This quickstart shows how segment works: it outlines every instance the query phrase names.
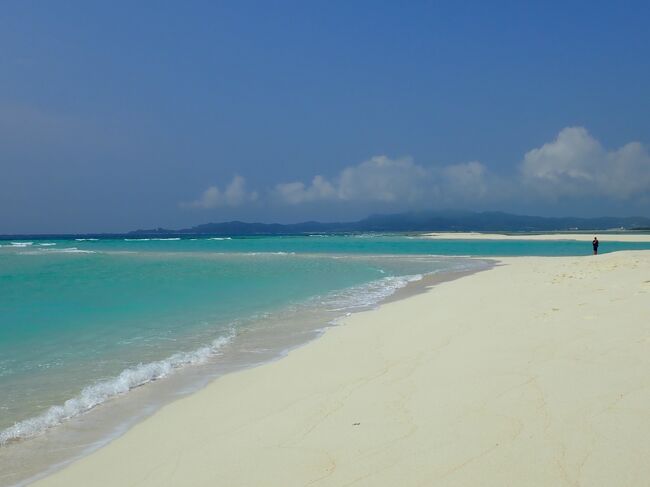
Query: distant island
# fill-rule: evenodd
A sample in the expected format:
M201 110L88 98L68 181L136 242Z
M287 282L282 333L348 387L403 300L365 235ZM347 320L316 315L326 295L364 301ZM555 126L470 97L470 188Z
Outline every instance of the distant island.
M53 234L0 234L0 240L23 238L44 238L89 237L106 238L130 236L142 237L179 236L252 236L275 235L296 235L316 233L404 232L503 232L507 233L532 232L650 231L650 217L601 217L591 218L569 217L546 217L519 215L500 212L439 211L419 211L394 214L378 214L353 222L324 222L310 221L292 224L268 223L255 223L236 221L203 224L188 228L176 229L159 228L149 229L140 229L124 233L105 233Z
M175 230L162 228L150 229L140 229L127 233L131 235L278 235L316 233L385 232L416 232L431 231L528 232L614 230L647 230L650 226L650 217L604 217L590 218L568 217L546 217L519 215L501 212L425 211L383 215L373 215L355 222L333 222L327 223L312 221L292 224L266 223L252 223L237 221L201 224L193 227Z

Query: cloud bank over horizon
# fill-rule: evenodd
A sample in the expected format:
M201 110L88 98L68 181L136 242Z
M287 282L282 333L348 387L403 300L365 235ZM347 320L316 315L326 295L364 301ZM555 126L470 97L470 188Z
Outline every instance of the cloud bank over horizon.
M582 127L569 127L561 130L556 139L526 153L519 168L524 183L543 197L555 200L565 197L571 198L592 196L617 199L622 200L650 196L650 156L646 148L639 142L630 142L616 150L608 151Z
M181 208L190 208L211 209L219 207L235 207L254 202L258 199L258 193L255 191L247 191L245 179L239 175L235 175L228 185L221 191L218 186L214 185L209 187L195 200L188 202L180 202Z
M471 161L445 165L416 163L410 156L392 158L385 155L376 155L358 164L345 167L337 174L328 176L317 174L309 181L279 182L272 186L257 191L247 190L245 178L236 175L222 192L216 185L208 187L195 201L180 204L183 208L208 209L226 206L271 205L282 207L295 207L325 205L336 205L344 207L379 207L393 210L459 208L478 210L501 208L513 208L522 203L534 204L585 203L595 199L644 205L650 204L650 154L641 142L630 142L617 149L608 150L583 127L576 126L563 128L553 140L526 152L510 174L496 174L480 161Z

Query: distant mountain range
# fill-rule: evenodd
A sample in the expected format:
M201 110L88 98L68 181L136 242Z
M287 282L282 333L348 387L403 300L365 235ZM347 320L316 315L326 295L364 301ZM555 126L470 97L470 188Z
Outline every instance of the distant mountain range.
M499 212L487 212L439 211L437 212L414 212L384 215L373 215L355 222L339 222L325 223L313 221L293 224L282 224L250 223L239 221L201 224L190 228L176 230L160 228L154 229L141 229L129 232L129 235L267 235L312 233L381 232L462 231L500 231L511 232L534 231L565 231L627 229L650 229L650 217L606 217L588 218L566 217L545 217L518 215Z

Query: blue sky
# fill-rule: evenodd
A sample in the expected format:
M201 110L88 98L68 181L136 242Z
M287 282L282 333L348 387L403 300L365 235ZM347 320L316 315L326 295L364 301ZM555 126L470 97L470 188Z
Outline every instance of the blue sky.
M0 233L124 231L140 227L182 227L209 221L236 219L262 221L351 220L377 212L451 208L495 210L544 215L650 215L650 34L646 26L650 13L648 2L446 2L45 2L11 1L0 4Z

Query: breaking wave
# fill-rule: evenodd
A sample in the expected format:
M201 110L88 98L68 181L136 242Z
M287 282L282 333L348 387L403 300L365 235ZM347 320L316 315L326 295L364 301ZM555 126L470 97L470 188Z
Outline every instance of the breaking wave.
M421 273L416 275L398 276L387 277L359 286L355 286L332 294L319 303L324 306L330 311L351 311L363 308L373 307L392 295L398 290L406 287L409 283L419 281L424 277Z
M155 241L178 241L182 239L179 237L170 237L168 238L125 238L122 240L132 242Z
M167 376L175 370L188 365L197 365L205 362L211 357L217 355L224 346L231 342L234 337L234 332L227 336L219 337L209 345L190 352L179 352L163 360L142 364L123 370L117 377L96 383L85 388L76 396L68 400L64 404L52 406L42 414L19 422L0 432L0 446L13 441L33 437L43 433L50 428L88 411L112 398L126 393L132 389Z

